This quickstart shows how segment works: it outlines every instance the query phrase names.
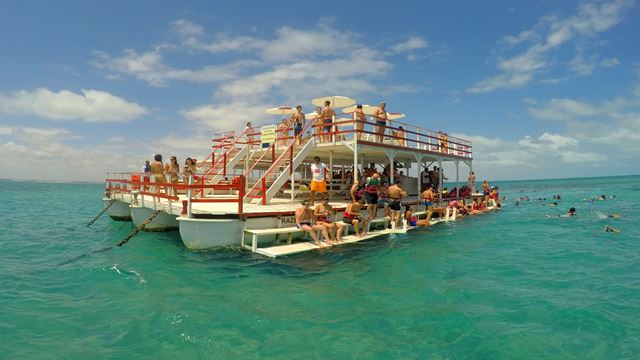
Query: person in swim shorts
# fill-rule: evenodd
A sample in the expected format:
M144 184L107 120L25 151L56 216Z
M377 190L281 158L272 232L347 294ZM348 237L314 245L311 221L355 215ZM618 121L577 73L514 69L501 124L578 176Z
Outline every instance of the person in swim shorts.
M378 195L381 191L380 182L380 177L378 173L374 173L371 177L367 178L365 182L365 198L367 205L367 210L368 214L371 219L375 218L375 211L378 205Z
M331 135L333 119L336 114L334 110L331 106L331 102L328 100L324 102L324 107L321 112L321 116L323 123L323 133L326 135L323 135L323 141L326 142L331 141Z
M320 158L317 156L314 157L314 162L311 166L312 177L312 181L310 185L310 205L313 206L315 202L316 192L322 194L322 197L326 196L326 176L329 172L326 164L320 162Z
M400 224L400 220L402 219L401 208L401 201L404 196L406 196L406 192L400 187L400 181L396 180L394 184L389 187L388 191L389 197L391 200L389 206L391 213L391 221L396 224L397 228Z
M428 224L430 222L433 212L433 201L434 197L433 190L431 184L427 184L426 186L426 190L421 194L421 198L423 199L423 204L425 205L427 212L427 217L426 219Z

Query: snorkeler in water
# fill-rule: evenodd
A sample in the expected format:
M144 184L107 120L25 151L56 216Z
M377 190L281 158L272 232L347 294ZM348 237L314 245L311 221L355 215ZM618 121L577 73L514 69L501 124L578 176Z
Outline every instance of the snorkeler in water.
M605 232L613 232L617 233L621 232L619 230L612 227L608 225L605 225Z
M577 215L576 209L573 207L572 206L566 214L557 215L557 217L571 217ZM545 215L545 217L549 218L553 217L550 215Z
M609 218L619 218L622 216L619 214L610 214L606 216Z

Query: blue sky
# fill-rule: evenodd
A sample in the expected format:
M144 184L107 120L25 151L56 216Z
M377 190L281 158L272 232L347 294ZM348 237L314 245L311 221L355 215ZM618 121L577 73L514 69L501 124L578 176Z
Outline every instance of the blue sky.
M640 69L638 5L630 0L605 1L554 1L426 2L326 1L314 7L304 2L281 1L229 2L52 2L30 1L0 3L0 177L67 180L100 180L106 171L135 171L154 153L196 156L206 153L209 137L216 131L241 128L244 122L267 123L278 120L262 113L266 107L301 104L311 112L311 98L335 94L349 95L366 104L386 100L389 110L408 113L407 122L469 138L474 145L474 166L481 178L520 179L639 173L640 137Z

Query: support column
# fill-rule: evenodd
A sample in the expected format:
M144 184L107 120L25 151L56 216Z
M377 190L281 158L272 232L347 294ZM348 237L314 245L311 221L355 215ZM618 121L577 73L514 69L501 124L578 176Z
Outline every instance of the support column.
M358 145L357 141L354 141L353 152L353 183L355 183L359 177L358 172L358 166L357 168L358 162Z
M456 187L458 190L459 191L459 160L457 160L455 161L456 169Z
M329 185L327 190L328 192L328 198L331 202L332 198L333 188L333 150L329 150L329 179L328 185Z
M438 197L440 203L442 199L441 191L443 187L443 174L442 169L443 159L442 157L438 157L437 159L439 170L438 185L437 183Z
M393 149L386 149L384 150L390 162L390 185L393 184L395 179L394 174L394 165L395 155L397 154L397 150Z
M423 164L422 161L424 156L425 155L421 154L414 153L414 157L416 161L417 165L417 192L418 196L420 196L422 188L422 175L421 177ZM407 177L408 175L408 170L407 172Z

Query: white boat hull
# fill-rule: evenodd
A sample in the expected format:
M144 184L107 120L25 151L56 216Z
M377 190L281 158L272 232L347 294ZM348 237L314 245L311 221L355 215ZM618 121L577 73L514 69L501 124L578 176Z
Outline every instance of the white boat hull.
M165 231L179 228L179 224L177 220L177 216L169 214L163 211L161 211L154 219L143 228L143 231ZM135 226L138 226L153 214L154 210L149 208L136 206L130 206L132 220Z
M203 250L218 247L239 246L244 225L240 219L199 219L180 217L178 218L180 234L183 242L186 247L191 250Z
M249 218L244 221L232 218L228 219L203 219L180 217L178 219L180 226L180 234L184 244L188 249L195 250L202 250L220 247L240 246L244 228L251 229L266 229L279 227L288 227L296 225L292 216L285 216L280 219L277 217L265 217ZM275 236L262 236L259 243L266 243L275 240ZM303 234L295 234L294 238L301 237Z
M107 209L107 213L111 219L118 221L130 221L131 217L130 204L120 201L111 199L103 198L104 205L105 207L112 203L114 204Z

